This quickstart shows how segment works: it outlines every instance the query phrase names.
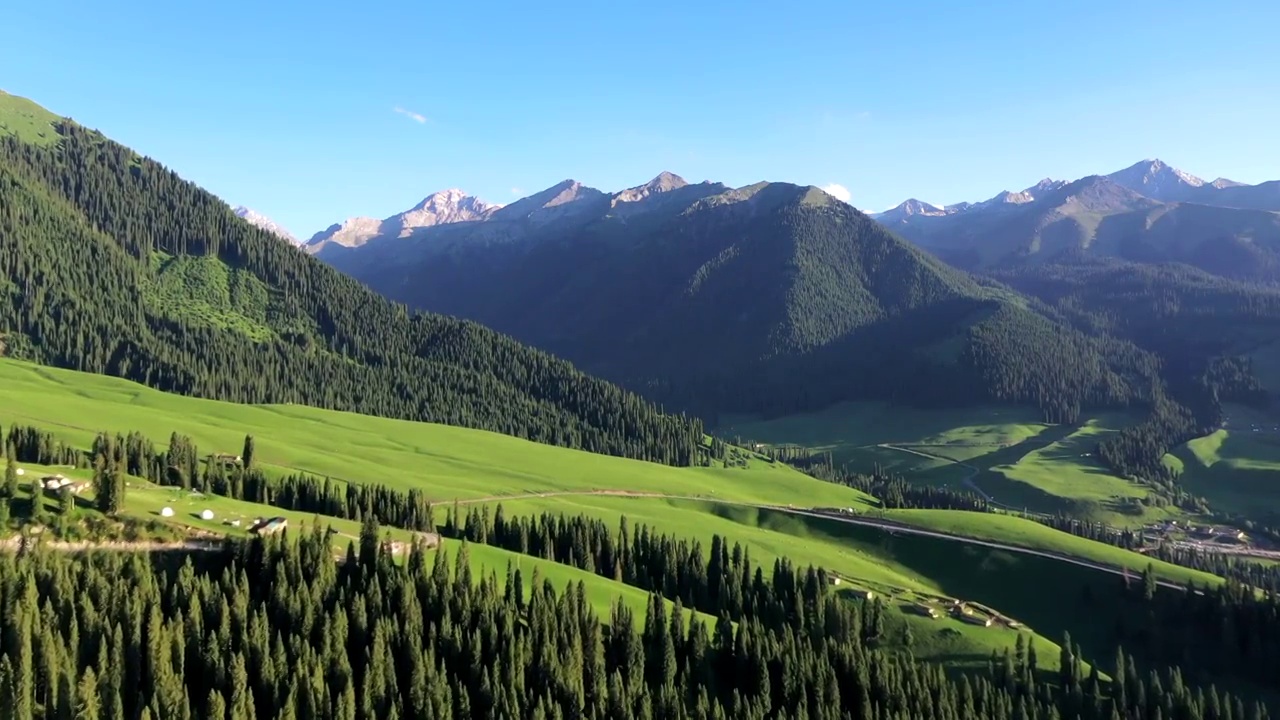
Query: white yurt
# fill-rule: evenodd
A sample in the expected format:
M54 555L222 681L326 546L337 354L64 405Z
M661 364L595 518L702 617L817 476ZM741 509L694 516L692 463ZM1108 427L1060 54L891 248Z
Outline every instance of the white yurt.
M214 514L212 510L204 509L200 515L201 519L206 520L211 520L214 518Z
M170 507L163 507L160 513L162 517L174 517L174 510Z

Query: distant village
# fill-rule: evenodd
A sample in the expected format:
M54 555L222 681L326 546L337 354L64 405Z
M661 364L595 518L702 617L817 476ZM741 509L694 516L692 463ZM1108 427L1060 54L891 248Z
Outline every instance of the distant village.
M1252 545L1252 539L1243 531L1233 527L1220 527L1212 525L1198 525L1188 522L1180 522L1175 519L1147 524L1141 529L1141 538L1144 545L1153 545L1166 542L1186 542L1196 544L1211 544L1242 547Z

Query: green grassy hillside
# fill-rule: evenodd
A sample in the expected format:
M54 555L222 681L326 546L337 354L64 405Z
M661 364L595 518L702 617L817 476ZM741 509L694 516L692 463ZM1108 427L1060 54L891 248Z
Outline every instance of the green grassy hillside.
M191 436L204 452L237 452L246 433L256 436L255 462L276 475L301 470L354 482L422 489L441 506L454 498L464 503L501 501L508 516L546 512L596 517L614 526L622 516L661 533L700 540L705 548L716 534L743 545L766 570L779 558L827 567L846 579L846 587L872 590L899 609L921 601L942 607L954 597L983 602L1039 631L1038 646L1048 650L1060 629L1073 626L1079 618L1069 613L1061 619L1035 606L1053 607L1081 577L1107 588L1119 581L1115 577L1051 560L977 548L942 539L893 537L880 530L712 500L779 505L852 507L866 517L875 517L866 497L850 489L811 478L782 465L754 458L745 468L678 468L541 445L494 433L291 406L240 405L165 394L127 381L5 360L0 362L0 381L6 389L0 422L40 425L83 448L99 430L140 431L160 443L175 431ZM1073 554L1107 564L1144 568L1145 558L1016 519L940 510L934 513L888 512L887 519L1030 547ZM155 520L161 506L178 511L169 524L221 533L243 533L223 522L278 513L301 525L313 517L219 497L196 497L182 491L131 481L125 512L143 520ZM990 652L1012 643L1017 635L1010 629L973 627L951 619L933 621L894 614L895 622L912 623L918 642L914 652L960 666L981 666ZM1022 595L1006 593L997 577L1002 567L1030 579ZM606 585L589 588L595 604L602 606L624 589L600 578ZM339 547L359 532L355 522L333 520ZM1161 576L1182 582L1185 570L1160 566ZM705 500L659 499L652 494L699 496ZM207 507L216 513L211 523L192 515Z
M353 482L377 483L398 488L418 487L436 501L537 493L600 490L698 495L751 502L835 506L865 505L868 498L857 491L810 478L783 465L754 459L746 469L678 468L544 445L494 433L433 424L386 419L292 405L243 405L171 395L117 379L5 360L0 362L0 383L5 389L5 400L0 406L0 422L57 427L63 435L86 447L99 430L140 431L161 442L175 431L190 435L204 452L237 452L246 434L255 434L260 462L277 472L300 470Z
M53 125L61 118L26 98L12 95L0 90L0 135L14 135L24 142L40 145L53 144L59 137Z
M833 461L855 472L897 474L917 483L981 492L998 508L1053 514L1062 512L1115 525L1130 525L1172 513L1137 503L1150 497L1150 489L1112 474L1098 461L1096 444L1139 419L1124 413L1099 414L1076 425L1052 425L1036 421L1034 410L1016 407L978 407L967 409L919 409L884 403L845 403L817 412L760 420L744 417L729 418L716 431L723 436L743 438L772 445L796 445L831 454Z
M1239 405L1230 405L1223 409L1228 425L1208 435L1194 439L1174 449L1166 458L1166 462L1181 473L1180 479L1190 490L1207 498L1216 509L1273 524L1280 516L1280 421L1270 413L1260 412Z
M355 521L288 510L214 495L155 485L132 476L128 481L125 507L120 519L136 521L127 534L114 536L115 541L166 544L182 538L218 536L248 538L250 524L257 518L283 517L288 520L291 534L305 532L314 526L333 530L331 538L335 558L343 557L349 544L358 542L362 524ZM589 604L603 617L608 617L610 608L618 599L636 612L637 621L642 618L649 596L647 592L577 568L495 547L475 543L467 545L472 574L495 574L500 588L505 586L507 566L519 569L523 573L525 594L531 593L533 577L549 581L560 591L569 583L583 583ZM92 474L88 470L23 463L24 478L56 473L78 480L89 480ZM86 490L79 499L72 520L92 523L104 520L93 507L93 490ZM382 527L381 535L406 547L414 541L416 534L395 528ZM442 547L454 555L462 543L451 539L438 539L439 544L427 549L428 559ZM49 542L88 542L92 539L81 529L63 541L55 540ZM46 512L54 512L56 500L45 499ZM701 613L694 613L712 626L717 619ZM175 514L171 517L161 516L162 508L171 508ZM204 510L212 511L214 516L208 521L201 517Z

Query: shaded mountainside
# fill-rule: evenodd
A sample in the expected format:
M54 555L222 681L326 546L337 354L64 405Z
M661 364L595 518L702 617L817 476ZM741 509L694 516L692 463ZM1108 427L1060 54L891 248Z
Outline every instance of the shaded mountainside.
M698 423L662 414L639 397L577 371L567 363L470 322L409 312L236 216L226 204L153 161L76 124L47 115L32 121L27 101L15 121L8 95L0 111L10 132L0 138L0 330L4 354L75 369L120 376L169 391L241 402L293 403L493 430L539 441L676 464L694 463L703 434ZM56 142L34 144L52 133Z
M1157 161L1146 161L1107 176L1092 176L1070 183L1043 182L1018 194L1004 193L986 202L948 206L950 212L908 213L895 210L876 216L882 224L958 267L975 270L1031 263L1052 263L1081 254L1140 262L1181 262L1233 280L1280 280L1280 204L1280 184L1272 183L1250 186L1223 180L1206 182Z
M1276 367L1258 367L1255 358L1274 363L1267 350L1280 336L1280 291L1268 284L1236 282L1181 264L1139 264L1108 258L1076 257L1070 262L1022 266L993 272L993 277L1052 306L1083 332L1110 336L1134 344L1159 359L1169 396L1178 403L1157 408L1163 417L1157 424L1127 430L1109 450L1108 462L1123 472L1151 476L1164 474L1155 460L1171 447L1218 428L1222 420L1221 402L1238 402L1257 407L1268 406L1280 387L1268 387L1260 378L1275 378Z
M1168 374L1197 375L1224 359L1239 363L1243 374L1251 378L1225 399L1260 402L1262 385L1253 378L1248 355L1280 338L1280 291L1269 285L1235 282L1181 264L1139 264L1106 258L1008 269L993 273L994 277L1049 304L1085 331L1123 338L1158 355ZM1264 389L1270 392L1280 392L1280 387Z
M515 203L486 221L450 225L412 238L382 238L356 248L328 248L318 255L394 299L418 307L470 318L572 360L583 368L639 390L651 398L710 417L730 410L776 414L819 407L847 398L875 397L915 403L953 403L994 399L1037 404L1051 420L1074 420L1083 406L1147 403L1156 382L1154 367L1139 351L1109 352L1107 340L1078 333L1006 289L984 286L892 236L865 215L815 188L764 183L733 190L714 183L688 184L663 175L645 186L612 195L579 191L542 225L529 220L561 186L534 196L513 220L497 216L526 202Z

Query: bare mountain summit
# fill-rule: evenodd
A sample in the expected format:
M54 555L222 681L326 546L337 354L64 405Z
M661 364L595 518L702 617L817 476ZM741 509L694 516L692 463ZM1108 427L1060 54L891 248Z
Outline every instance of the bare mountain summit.
M280 238L294 245L300 245L301 241L268 217L256 211L244 206L237 206L232 210L235 214L251 224Z
M1116 184L1150 198L1164 202L1173 202L1185 200L1194 194L1196 189L1206 185L1205 181L1195 176L1168 165L1158 159L1147 159L1105 177Z
M622 203L636 202L657 194L681 188L687 186L689 183L677 175L664 171L650 181L642 185L627 189L617 193L612 201L615 206Z
M945 216L949 213L946 208L922 201L914 198L910 198L897 206L884 212L870 215L875 219L883 224L890 225L905 222L910 218L918 216L933 217Z
M334 225L314 235L306 244L308 251L315 252L329 244L351 247L358 247L375 238L389 237L402 238L409 237L423 229L440 225L481 221L489 218L503 206L486 202L457 189L450 189L431 194L409 210L381 220L370 217L355 217Z

